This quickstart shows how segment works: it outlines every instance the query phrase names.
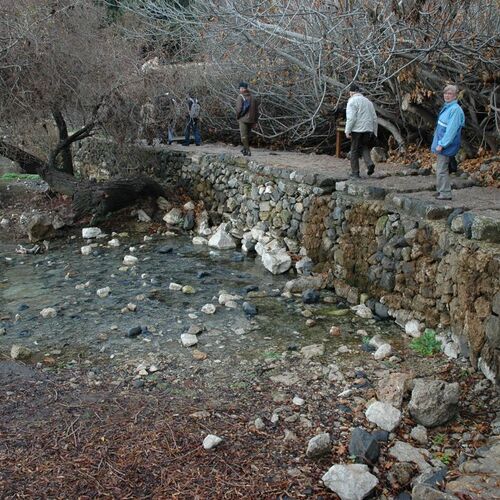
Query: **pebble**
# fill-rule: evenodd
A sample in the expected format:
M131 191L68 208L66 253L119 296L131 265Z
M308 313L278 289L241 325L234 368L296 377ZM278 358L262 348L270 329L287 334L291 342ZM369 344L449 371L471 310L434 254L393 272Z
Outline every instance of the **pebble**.
M111 247L119 247L120 245L120 243L119 239L115 238L113 238L108 242L108 246Z
M25 360L29 359L31 357L32 353L30 349L24 346L16 344L14 344L11 348L10 354L12 359Z
M133 338L139 336L142 332L142 328L141 326L137 326L132 328L128 331L127 335L129 338Z
M189 285L186 285L182 287L182 293L187 294L195 294L196 292L195 288Z
M181 341L183 345L183 346L188 347L194 346L198 343L198 339L196 335L189 334L187 333L183 333L185 334L181 334Z
M96 293L100 298L104 298L108 296L109 295L111 291L110 287L103 287L105 288L98 289L96 292Z
M172 282L169 285L169 290L174 291L181 291L183 288L183 286L179 284Z
M211 434L209 434L204 438L203 443L203 448L207 450L211 449L218 446L218 445L222 443L223 439L215 435Z
M126 307L128 311L135 312L137 309L137 305L133 303L128 303Z
M134 256L130 255L125 255L123 259L123 264L126 266L133 266L137 264L138 260L138 258Z
M210 303L206 304L201 308L201 312L205 313L206 314L214 314L216 311L216 306L213 304Z
M264 421L259 417L255 419L254 424L255 428L258 430L262 430L266 428Z
M243 310L247 316L253 316L257 315L257 309L255 305L249 302L244 301L242 305Z
M82 246L80 250L82 255L89 256L92 252L93 247L90 245L84 245L86 246Z
M300 396L295 396L292 401L293 404L299 406L303 406L305 404L305 400L299 397Z
M57 311L53 308L52 308L48 307L50 308L45 308L40 311L40 315L45 319L48 318L52 318L56 316L57 316Z
M341 335L341 331L340 327L334 325L334 326L331 327L329 333L332 336L339 336Z
M195 349L192 353L193 359L197 360L198 361L202 361L208 358L208 354L202 351Z

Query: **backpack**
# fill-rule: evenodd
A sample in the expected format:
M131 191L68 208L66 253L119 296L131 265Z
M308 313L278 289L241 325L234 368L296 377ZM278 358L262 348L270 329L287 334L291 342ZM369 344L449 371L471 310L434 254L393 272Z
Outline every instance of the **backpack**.
M198 119L200 116L201 111L201 107L198 101L196 100L194 100L191 106L189 115L191 119Z
M240 118L247 114L249 110L251 102L251 100L249 97L248 99L243 96L242 97L243 101L241 110L239 114L238 118Z

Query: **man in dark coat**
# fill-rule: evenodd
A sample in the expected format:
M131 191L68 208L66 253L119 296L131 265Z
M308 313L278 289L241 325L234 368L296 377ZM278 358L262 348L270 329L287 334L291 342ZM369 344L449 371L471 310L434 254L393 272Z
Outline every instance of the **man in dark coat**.
M236 115L239 125L241 140L243 147L242 152L244 156L251 156L249 144L250 131L257 125L259 116L259 102L251 93L248 88L248 83L244 82L240 82L239 87L239 94L236 103Z

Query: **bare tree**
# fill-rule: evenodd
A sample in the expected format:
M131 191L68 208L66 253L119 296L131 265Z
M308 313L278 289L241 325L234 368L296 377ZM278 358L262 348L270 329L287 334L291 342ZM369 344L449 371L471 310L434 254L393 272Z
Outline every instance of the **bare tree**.
M408 140L428 140L441 102L441 91L445 82L457 83L462 90L461 99L467 115L466 142L476 147L486 145L495 151L499 148L500 112L498 104L500 68L499 40L500 18L497 1L411 0L392 1L360 0L191 0L137 0L121 3L123 9L131 9L142 17L150 38L171 37L174 30L181 42L175 55L180 60L196 60L210 63L211 70L205 76L205 86L210 94L226 112L210 118L215 129L222 128L221 118L227 122L231 97L236 80L245 78L253 82L264 98L263 137L288 143L301 143L330 138L332 119L344 106L348 84L356 79L376 105L381 126L403 147Z

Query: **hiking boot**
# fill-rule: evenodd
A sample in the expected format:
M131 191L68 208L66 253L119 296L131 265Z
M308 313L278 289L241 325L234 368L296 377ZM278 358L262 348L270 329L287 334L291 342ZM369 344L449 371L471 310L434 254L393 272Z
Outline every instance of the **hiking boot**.
M440 193L436 196L436 199L441 200L452 200L452 197L448 195L444 195Z
M349 179L360 179L360 177L359 173L352 173L349 175Z
M367 175L370 176L374 173L375 169L375 165L373 164L372 164L367 167Z

